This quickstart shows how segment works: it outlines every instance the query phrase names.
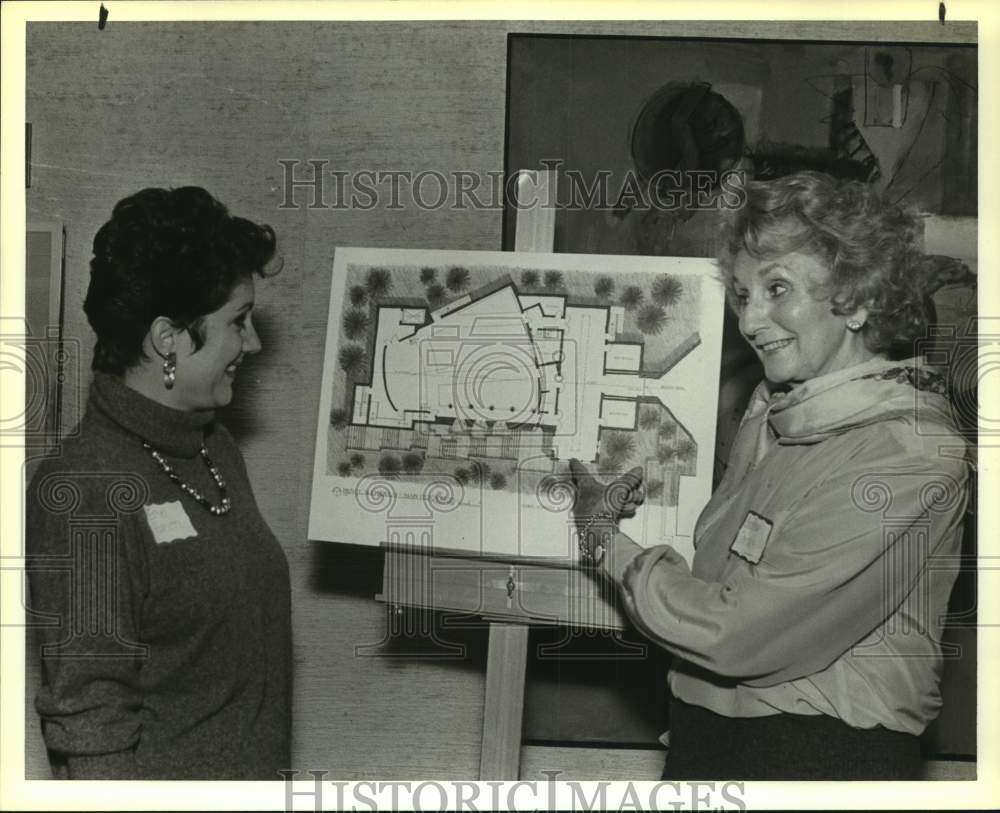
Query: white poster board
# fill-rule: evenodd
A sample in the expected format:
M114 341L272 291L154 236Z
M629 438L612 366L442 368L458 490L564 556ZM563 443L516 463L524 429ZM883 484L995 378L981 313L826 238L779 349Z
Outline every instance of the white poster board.
M642 466L648 498L637 516L621 527L641 545L671 544L690 560L695 522L711 491L724 295L712 260L689 258L338 248L334 260L313 476L309 538L377 546L385 542L487 558L524 558L557 564L574 562L568 460L578 458L600 477Z

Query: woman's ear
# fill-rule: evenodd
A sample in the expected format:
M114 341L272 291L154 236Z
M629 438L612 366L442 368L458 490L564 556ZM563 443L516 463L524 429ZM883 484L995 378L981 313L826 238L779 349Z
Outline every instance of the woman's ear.
M177 353L178 334L182 332L169 318L161 316L153 320L149 330L148 337L153 350L162 358L166 358L171 353Z

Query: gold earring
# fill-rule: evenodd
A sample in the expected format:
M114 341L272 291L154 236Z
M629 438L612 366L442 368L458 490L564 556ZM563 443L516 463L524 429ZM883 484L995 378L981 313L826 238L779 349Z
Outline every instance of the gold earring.
M175 384L176 364L176 353L170 352L166 356L162 366L164 386L167 390L171 390Z

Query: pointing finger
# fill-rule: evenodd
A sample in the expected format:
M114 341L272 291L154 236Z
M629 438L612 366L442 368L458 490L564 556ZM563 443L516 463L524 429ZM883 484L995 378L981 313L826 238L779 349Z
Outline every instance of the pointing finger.
M644 473L642 467L637 466L621 476L620 481L634 491L638 491L642 484L643 474Z

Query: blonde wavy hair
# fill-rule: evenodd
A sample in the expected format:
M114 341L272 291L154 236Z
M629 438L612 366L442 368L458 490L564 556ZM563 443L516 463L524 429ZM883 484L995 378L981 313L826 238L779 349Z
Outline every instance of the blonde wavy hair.
M925 335L934 310L929 296L944 283L972 277L963 263L952 258L925 254L921 248L922 230L918 216L884 200L869 184L855 180L839 180L822 173L808 171L765 182L750 181L745 186L745 203L727 217L718 261L724 284L732 294L735 257L743 251L758 259L773 259L792 252L808 253L820 259L830 270L830 301L836 314L847 315L864 306L870 314L864 328L865 345L874 352L908 352L914 340Z

